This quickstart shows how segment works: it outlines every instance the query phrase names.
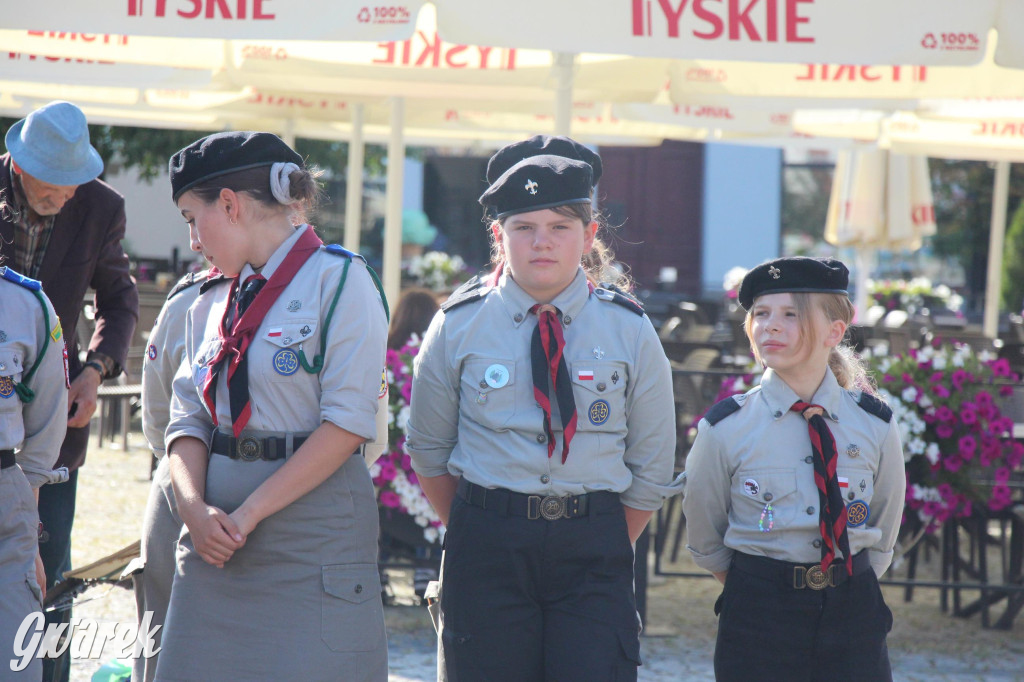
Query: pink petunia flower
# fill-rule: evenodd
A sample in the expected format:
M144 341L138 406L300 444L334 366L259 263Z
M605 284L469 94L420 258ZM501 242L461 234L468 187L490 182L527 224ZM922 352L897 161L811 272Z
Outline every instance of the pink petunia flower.
M398 494L390 490L381 491L379 500L381 505L387 508L397 509L401 507L401 500Z
M944 385L940 384L935 384L932 388L932 392L938 397L943 398L947 398L951 396L950 392Z
M954 431L953 427L946 423L940 423L936 425L936 434L941 438L949 438L953 435Z

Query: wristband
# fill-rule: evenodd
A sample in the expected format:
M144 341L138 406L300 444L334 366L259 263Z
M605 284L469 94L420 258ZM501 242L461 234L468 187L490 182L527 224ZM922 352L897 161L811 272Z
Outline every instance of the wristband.
M99 375L101 382L104 379L106 372L105 368L98 362L94 360L90 360L83 364L83 369L87 367L91 367L97 371Z

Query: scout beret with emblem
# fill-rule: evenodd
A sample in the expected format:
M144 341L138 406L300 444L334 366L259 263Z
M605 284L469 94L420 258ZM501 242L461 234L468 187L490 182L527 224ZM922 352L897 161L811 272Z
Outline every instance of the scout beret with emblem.
M744 276L739 289L738 300L745 311L751 308L755 299L761 295L775 293L823 293L848 294L849 271L841 261L831 258L788 257L765 262L752 269Z
M492 209L499 219L510 215L571 204L590 203L593 172L592 167L584 162L554 155L540 155L527 158L515 164L501 175L479 198L479 203L486 208Z
M591 166L593 172L592 183L596 185L602 174L602 164L600 156L585 146L568 137L560 136L536 135L528 139L507 145L496 152L489 160L486 173L487 183L492 184L512 166L529 157L541 155L554 155L585 162Z
M269 133L248 131L233 131L213 134L198 140L175 153L169 161L169 172L172 188L172 198L175 202L184 193L200 182L226 174L263 166L270 166L276 163L293 163L303 168L303 158L277 136Z

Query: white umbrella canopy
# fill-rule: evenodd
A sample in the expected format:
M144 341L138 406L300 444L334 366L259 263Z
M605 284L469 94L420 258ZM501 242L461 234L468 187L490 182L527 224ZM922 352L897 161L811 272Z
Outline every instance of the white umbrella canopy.
M493 45L553 49L569 52L604 52L683 59L707 59L802 63L967 65L979 61L991 28L1019 31L1022 26L1020 0L861 0L857 2L830 2L811 0L678 1L674 0L519 0L513 3L487 3L476 0L437 0L439 24L446 39L457 41L473 40ZM1024 49L1006 49L996 55L999 64L1024 68Z

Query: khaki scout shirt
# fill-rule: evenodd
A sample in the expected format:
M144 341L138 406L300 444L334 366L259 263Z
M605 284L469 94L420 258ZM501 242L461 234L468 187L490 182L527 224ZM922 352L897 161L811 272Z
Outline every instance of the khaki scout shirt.
M382 301L362 260L354 258L328 330L323 366L319 373L308 373L296 361L301 350L310 365L320 349L320 326L325 321L348 258L321 249L310 257L281 293L259 326L247 351L251 414L246 430L307 434L326 420L362 438L373 440L376 433L375 419L385 359L387 324ZM210 445L215 426L201 396L208 361L219 348L218 329L229 299L230 286L221 283L200 294L186 316L186 357L174 379L170 422L164 439L168 447L179 436L193 436ZM216 409L219 426L230 431L231 421L226 374L222 371L216 389ZM298 230L275 251L261 272L269 280L300 235ZM238 279L243 282L255 272L246 264Z
M820 561L819 494L815 484L807 420L789 409L800 397L769 368L764 374L760 386L734 398L740 409L713 425L703 418L686 464L686 481L683 509L687 521L688 547L698 565L712 572L728 570L734 551L808 565ZM838 450L837 474L849 482L841 491L847 506L858 500L868 504L869 516L863 526L847 526L851 553L868 550L871 565L879 577L889 566L902 515L905 495L905 469L898 425L893 418L886 422L859 406L860 392L842 389L829 369L810 403L821 405ZM769 517L760 518L770 500L774 525L766 532Z
M15 449L17 461L33 489L61 478L52 468L57 459L65 435L67 418L67 381L64 339L59 320L50 302L46 300L49 326L45 328L42 305L31 290L0 277L0 450ZM46 351L38 368L27 385L36 395L31 402L23 403L14 389L32 367L45 345Z
M178 290L178 286L185 286L185 278L175 287L176 293L172 293L162 308L149 335L142 375L142 425L144 434L158 458L165 453L164 434L169 421L173 379L185 355L185 322L187 311L199 295L203 278L199 278L186 288ZM186 278L195 277L190 274Z
M562 426L554 398L552 424L557 443L550 459L543 425L544 414L534 397L530 351L537 318L528 311L536 302L506 274L482 299L455 307L434 317L415 362L407 447L416 473L429 477L450 473L485 487L499 487L530 494L565 495L604 490L622 493L622 503L641 510L657 510L665 498L679 491L673 484L675 421L670 367L649 318L592 294L581 268L570 286L551 302L562 312L566 359L579 419L565 465L561 461Z

